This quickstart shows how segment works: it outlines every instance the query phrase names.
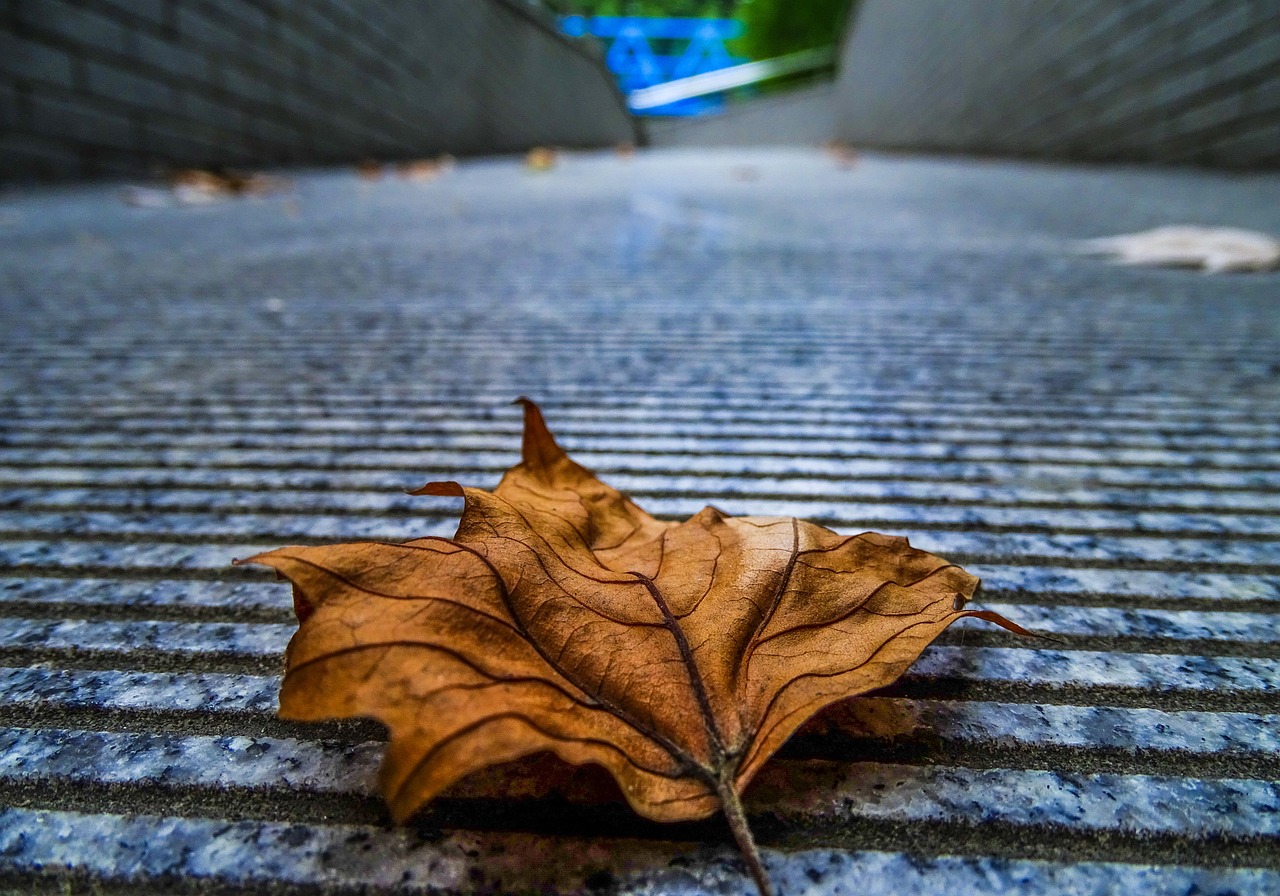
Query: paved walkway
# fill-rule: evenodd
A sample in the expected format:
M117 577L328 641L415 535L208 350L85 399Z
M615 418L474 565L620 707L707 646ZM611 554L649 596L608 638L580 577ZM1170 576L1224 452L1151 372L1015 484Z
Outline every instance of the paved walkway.
M1120 268L1073 251L1073 240L1172 223L1224 224L1280 232L1280 178L868 156L846 169L815 150L570 156L544 174L510 160L469 161L435 182L361 181L351 172L298 174L292 194L187 208L131 208L108 186L0 197L0 803L0 888L110 892L492 892L546 883L551 891L749 893L723 828L642 825L624 810L565 801L448 799L411 829L387 829L374 786L380 735L371 725L292 725L273 718L281 650L292 629L288 587L227 564L261 545L451 533L454 508L401 492L432 477L489 485L518 455L517 394L538 398L569 449L653 511L681 517L711 501L730 513L802 515L843 530L900 532L982 575L989 606L1062 639L1047 645L973 627L951 632L890 692L795 743L748 805L783 893L1278 892L1280 885L1276 688L1280 685L1280 274L1225 277Z

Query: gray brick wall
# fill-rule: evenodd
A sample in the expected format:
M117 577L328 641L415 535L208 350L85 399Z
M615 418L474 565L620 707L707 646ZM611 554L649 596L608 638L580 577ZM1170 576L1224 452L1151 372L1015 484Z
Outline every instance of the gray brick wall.
M1280 166L1280 1L1266 0L863 0L846 42L837 95L837 131L842 138L866 145L1085 159L1175 162L1237 167Z
M602 63L560 36L521 0L175 0L10 0L0 3L0 180L128 175L164 167L342 162L364 157L399 158L434 154L518 151L535 144L602 145L636 138L626 109Z

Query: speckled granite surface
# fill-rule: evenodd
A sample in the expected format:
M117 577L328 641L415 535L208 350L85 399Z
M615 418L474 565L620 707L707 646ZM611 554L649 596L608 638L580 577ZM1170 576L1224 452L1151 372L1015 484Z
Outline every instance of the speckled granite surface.
M1280 177L867 157L848 169L811 150L571 155L542 175L509 160L469 161L435 183L362 182L351 172L299 173L291 194L191 208L130 208L110 185L0 196L0 892L748 894L751 888L718 823L661 828L567 786L499 800L484 779L463 785L407 829L389 828L375 785L382 735L371 723L293 724L274 718L282 650L293 628L288 588L229 561L281 543L451 534L457 507L402 492L435 477L491 485L519 452L515 395L536 397L573 453L661 516L684 517L710 502L733 514L803 515L839 530L898 532L973 569L984 581L983 603L1058 639L1029 643L968 620L947 633L896 686L819 716L760 777L747 802L782 893L1273 893L1280 890L1280 616L1280 274L1232 277L1121 268L1075 252L1075 240L1174 222L1280 230Z

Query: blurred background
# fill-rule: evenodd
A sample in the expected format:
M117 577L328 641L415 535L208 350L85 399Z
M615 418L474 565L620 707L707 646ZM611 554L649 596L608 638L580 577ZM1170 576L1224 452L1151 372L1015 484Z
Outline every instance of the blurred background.
M942 0L783 3L778 0L441 0L432 3L263 0L11 0L0 8L0 170L8 181L136 174L180 167L271 166L519 151L541 145L585 147L617 144L805 144L832 140L868 146L1078 159L1152 161L1247 167L1280 163L1280 27L1272 0L1080 0Z

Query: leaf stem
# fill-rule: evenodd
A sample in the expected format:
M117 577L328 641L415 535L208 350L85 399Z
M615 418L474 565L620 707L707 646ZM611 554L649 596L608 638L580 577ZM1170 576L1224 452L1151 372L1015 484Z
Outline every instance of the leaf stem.
M749 827L741 801L730 781L721 780L715 785L723 810L740 852L762 896L776 896L776 892L769 878L759 851Z

